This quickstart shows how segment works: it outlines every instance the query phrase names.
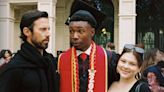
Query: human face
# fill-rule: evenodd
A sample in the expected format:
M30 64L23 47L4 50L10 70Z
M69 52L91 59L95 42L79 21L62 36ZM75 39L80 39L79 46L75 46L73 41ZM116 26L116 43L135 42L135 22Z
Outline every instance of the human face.
M35 21L34 22L33 31L30 36L27 37L28 41L38 49L41 49L42 50L47 48L48 46L50 33L49 30L50 29L49 25L48 18L40 18Z
M155 57L157 62L154 63L157 63L162 60L164 60L164 53L162 51L158 50L156 53L156 57Z
M136 58L133 54L133 52L125 52L120 58L117 65L117 70L120 75L120 78L126 79L135 78L135 76L140 70L139 65L138 67L138 63Z
M157 78L155 74L153 72L149 72L147 75L148 84L151 86L154 85L159 84L157 82Z
M92 36L93 37L95 32L94 29L95 28L90 27L92 26L87 23L89 22L83 21L73 21L69 24L70 36L70 41L73 46L77 49L83 51L87 50L91 44L92 40Z

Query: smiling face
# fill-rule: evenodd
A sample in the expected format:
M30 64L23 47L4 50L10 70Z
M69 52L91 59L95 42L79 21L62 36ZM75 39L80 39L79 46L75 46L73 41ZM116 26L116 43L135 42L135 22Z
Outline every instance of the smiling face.
M90 24L87 23L89 22L83 21L73 21L69 24L70 36L70 41L73 46L77 49L83 51L87 50L89 47L92 41L92 37L93 37L95 33L94 28L92 28Z
M140 70L136 57L133 55L133 52L127 52L123 54L120 58L117 65L117 70L120 75L120 78L127 79L131 78L135 78L135 76Z
M42 50L47 48L48 46L50 33L49 29L50 29L49 25L48 18L41 18L37 19L35 22L34 20L33 27L33 32L30 31L27 36L27 41L37 48L38 49L42 49Z

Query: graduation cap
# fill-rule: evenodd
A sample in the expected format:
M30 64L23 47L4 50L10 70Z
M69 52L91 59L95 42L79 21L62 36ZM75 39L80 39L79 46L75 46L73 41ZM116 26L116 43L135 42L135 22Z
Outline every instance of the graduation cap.
M92 27L97 28L101 25L102 22L105 18L106 17L105 14L104 14L100 11L98 10L94 7L90 5L84 1L80 0L75 0L72 4L70 15L65 24L68 25L70 25L68 24L72 21L87 21Z

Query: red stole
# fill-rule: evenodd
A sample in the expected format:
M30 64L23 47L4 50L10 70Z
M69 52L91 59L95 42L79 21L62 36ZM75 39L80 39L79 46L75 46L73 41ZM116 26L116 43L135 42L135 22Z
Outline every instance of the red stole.
M96 63L95 68L96 72L94 80L95 80L94 85L94 92L107 92L107 76L108 78L107 74L108 70L107 72L108 67L107 62L107 58L106 51L102 48L100 46L96 46ZM74 92L72 91L73 87L72 85L73 81L72 78L71 65L72 67L71 58L71 49L69 49L69 50L62 54L61 55L58 60L58 70L60 74L60 92Z

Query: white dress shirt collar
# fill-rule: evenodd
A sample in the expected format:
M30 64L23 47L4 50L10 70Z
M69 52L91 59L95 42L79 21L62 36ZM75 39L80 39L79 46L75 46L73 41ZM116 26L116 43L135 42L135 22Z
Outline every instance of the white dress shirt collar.
M91 44L90 47L85 51L76 50L77 56L78 56L82 53L84 53L88 55L90 55L91 49Z

